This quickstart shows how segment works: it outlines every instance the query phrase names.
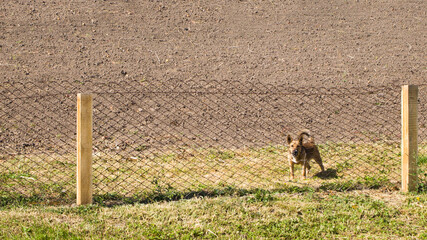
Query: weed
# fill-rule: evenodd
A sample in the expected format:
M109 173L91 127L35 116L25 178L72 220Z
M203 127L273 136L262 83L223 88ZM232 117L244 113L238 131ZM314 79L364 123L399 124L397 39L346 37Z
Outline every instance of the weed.
M427 164L427 155L422 155L418 156L418 165L422 165Z
M271 194L271 193L265 190L257 190L254 195L254 196L249 198L248 201L249 202L267 202L271 201L275 199Z
M135 151L136 151L140 152L146 150L150 148L148 145L141 145L137 147L136 146Z

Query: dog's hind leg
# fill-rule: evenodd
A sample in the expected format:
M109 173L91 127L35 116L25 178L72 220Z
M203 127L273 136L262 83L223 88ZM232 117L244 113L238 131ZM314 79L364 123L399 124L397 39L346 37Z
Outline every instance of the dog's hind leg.
M319 155L319 157L314 159L316 162L320 167L322 172L326 171L325 170L323 164L322 159Z

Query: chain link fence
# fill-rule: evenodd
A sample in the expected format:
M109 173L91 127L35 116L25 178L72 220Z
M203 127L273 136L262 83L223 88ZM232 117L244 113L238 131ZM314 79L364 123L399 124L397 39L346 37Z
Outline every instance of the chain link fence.
M400 182L400 141L401 135L400 96L401 86L385 87L351 88L295 88L257 83L239 82L224 84L217 82L189 82L174 85L159 83L141 83L137 86L124 86L121 91L110 91L119 88L119 84L94 88L93 126L93 187L96 201L111 199L123 199L145 201L207 194L228 189L279 189L293 186L345 190L358 188L383 187L398 189ZM75 200L76 168L75 139L76 93L82 89L70 88L66 91L46 91L26 96L10 89L2 91L0 119L0 196L4 202L14 199L23 199L36 202L45 201L51 204L70 203ZM308 180L302 179L302 168L296 168L296 180L289 180L289 164L287 157L286 134L295 135L303 129L309 129L319 148L326 170L323 174L313 160ZM421 185L426 183L427 149L425 140L427 135L425 117L427 94L423 85L420 89L419 126L419 176Z
M418 164L417 162L418 170L418 176L419 188L424 191L427 191L427 85L420 85L419 88L419 92L418 96L419 102L418 114L419 122L418 126L419 126L418 132L419 136L418 141L419 146L418 147Z
M51 204L68 202L75 197L76 174L75 139L75 119L76 111L74 94L64 94L24 96L19 92L13 95L8 95L0 100L0 198L3 204L13 200L19 200L33 202L44 202Z

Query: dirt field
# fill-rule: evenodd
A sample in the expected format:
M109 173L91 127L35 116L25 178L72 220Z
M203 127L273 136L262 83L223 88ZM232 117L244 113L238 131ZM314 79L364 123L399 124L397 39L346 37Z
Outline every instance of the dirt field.
M30 81L37 86L26 90L36 93L39 87L42 92L73 87L93 90L93 86L108 86L112 83L120 83L122 89L133 87L142 81L183 82L192 80L207 84L214 80L225 84L232 81L259 81L272 84L301 87L306 86L360 86L411 83L416 85L425 81L427 46L427 2L423 0L401 1L288 1L66 1L5 1L0 2L0 66L2 77L1 92L16 88L18 83L30 86Z

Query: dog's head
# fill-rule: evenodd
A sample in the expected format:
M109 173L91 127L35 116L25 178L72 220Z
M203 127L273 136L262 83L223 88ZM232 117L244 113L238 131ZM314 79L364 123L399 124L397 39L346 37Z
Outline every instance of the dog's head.
M291 136L289 134L287 137L287 142L289 146L289 153L292 154L293 157L298 158L301 153L303 150L303 137L304 136L300 135L297 140L293 140Z

